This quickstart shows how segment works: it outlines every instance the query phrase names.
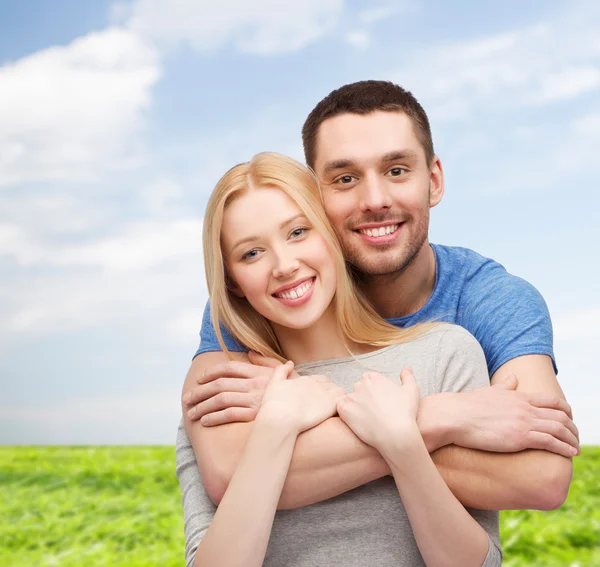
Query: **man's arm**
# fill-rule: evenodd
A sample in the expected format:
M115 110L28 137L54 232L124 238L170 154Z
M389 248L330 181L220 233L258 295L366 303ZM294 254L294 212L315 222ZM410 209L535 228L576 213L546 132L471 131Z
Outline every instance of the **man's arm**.
M376 450L360 441L339 418L334 417L298 436L292 460L280 502L279 509L296 508L327 499L389 474L389 468ZM189 408L184 402L182 406L186 429L195 452L206 490L213 502L218 503L225 491L241 456L252 427L252 422L225 423L216 427L204 427L199 420L191 420L188 414ZM183 389L184 395L193 388L206 369L229 362L227 356L221 352L209 352L196 356L187 374ZM247 356L239 353L234 355L237 361L248 361ZM226 408L237 413L240 406ZM266 369L262 367L262 378ZM250 378L236 378L240 381Z
M432 457L449 486L464 505L481 509L537 509L548 510L558 508L566 500L572 475L572 459L546 450L528 450L507 454L477 451L453 445L448 445L434 452ZM494 374L491 384L499 384L512 375L518 376L517 392L544 393L557 397L553 406L560 407L565 397L558 383L550 357L543 355L526 355L511 360L503 365ZM549 408L537 408L533 406L528 411L529 416L514 417L511 437L527 446L539 442L543 448L550 449L564 433L565 414ZM477 432L465 428L456 432L453 443L471 445ZM556 414L557 420L542 419ZM540 429L545 431L550 435L543 435ZM573 456L578 452L573 448Z
M332 497L390 473L385 462L375 450L359 441L339 418L332 418L299 436L280 504L280 508L293 508L306 505ZM536 451L514 454L500 454L449 446L435 452L432 457L448 485L463 504L482 509L534 508L545 509L560 505L560 495L546 494L546 487L540 488L537 454L542 452ZM191 420L187 415L188 405L183 404L187 432L193 445L208 493L215 502L219 502L235 469L251 427L252 423L230 423L216 427L204 427L200 422ZM194 388L205 369L227 361L227 356L220 352L200 354L194 359L183 388L186 393ZM529 405L522 400L504 396L501 404L494 405L497 412L518 404L514 419L535 430L533 420L527 421ZM486 436L491 432L475 428L467 438L476 445L487 442ZM452 394L457 402L465 399L459 397L469 395L469 405L479 406L478 394L470 392L466 394ZM505 431L497 432L505 444L509 435L520 436L520 431L511 432L510 427ZM428 422L435 422L434 404L424 403L424 411L432 414ZM529 440L524 436L514 441L521 443ZM468 407L461 407L459 415L463 416ZM529 371L527 367L519 367L519 372ZM524 445L512 450L524 449L529 445ZM239 408L229 407L235 412Z

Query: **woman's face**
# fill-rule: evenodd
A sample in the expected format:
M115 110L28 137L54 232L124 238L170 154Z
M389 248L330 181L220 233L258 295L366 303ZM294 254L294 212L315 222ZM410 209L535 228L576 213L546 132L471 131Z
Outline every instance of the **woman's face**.
M234 282L234 292L241 297L245 297L254 309L271 322L286 328L305 329L317 322L332 302L337 283L334 259L324 238L314 229L297 204L283 191L272 188L260 188L246 193L232 201L225 209L221 234L223 251L229 275Z

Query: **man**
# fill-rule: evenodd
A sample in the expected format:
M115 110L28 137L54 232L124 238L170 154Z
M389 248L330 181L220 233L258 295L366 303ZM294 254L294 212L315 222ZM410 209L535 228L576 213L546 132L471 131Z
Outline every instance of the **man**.
M306 161L319 177L325 209L340 239L349 264L355 272L363 292L382 316L402 327L431 319L461 324L477 338L484 350L493 387L466 393L444 393L422 399L418 422L423 438L447 484L465 506L482 509L551 509L560 506L566 497L572 473L571 457L579 451L576 426L555 375L550 317L542 297L530 284L507 273L502 266L467 249L428 244L429 209L440 202L445 188L441 161L434 153L429 124L425 111L408 91L385 81L365 81L344 86L324 98L308 116L302 131ZM203 322L200 347L188 373L183 390L184 423L196 454L208 456L198 462L208 494L216 503L221 499L239 458L266 385L272 373L272 362L240 352L235 362L228 362L216 339L207 308ZM321 501L390 473L377 451L359 441L339 418L333 418L299 436L279 507L292 508ZM178 454L191 453L186 437L180 432ZM240 347L228 340L228 349L241 351Z

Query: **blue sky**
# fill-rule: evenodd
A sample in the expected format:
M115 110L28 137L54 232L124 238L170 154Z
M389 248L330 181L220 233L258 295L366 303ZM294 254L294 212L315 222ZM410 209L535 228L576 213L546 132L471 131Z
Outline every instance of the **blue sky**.
M503 263L510 271L531 281L546 297L554 323L559 379L573 407L583 443L600 443L599 388L593 352L600 339L599 249L600 221L596 171L600 141L600 9L593 0L566 3L553 1L486 3L402 0L393 2L230 0L135 0L128 2L29 1L1 0L0 17L0 444L173 443L179 416L179 389L197 344L200 319L207 296L202 263L201 230L204 205L215 182L226 169L259 151L274 150L301 159L300 129L306 115L325 94L344 83L367 78L390 79L413 91L431 118L435 147L446 172L446 196L432 214L431 241L470 247Z

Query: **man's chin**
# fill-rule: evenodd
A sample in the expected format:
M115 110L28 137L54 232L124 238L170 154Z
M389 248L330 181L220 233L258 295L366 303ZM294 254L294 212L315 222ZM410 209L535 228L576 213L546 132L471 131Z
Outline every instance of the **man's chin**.
M366 261L363 259L358 259L348 262L351 264L353 271L362 278L378 277L396 275L402 273L405 267L403 262L393 258L388 259L380 259L377 261Z

